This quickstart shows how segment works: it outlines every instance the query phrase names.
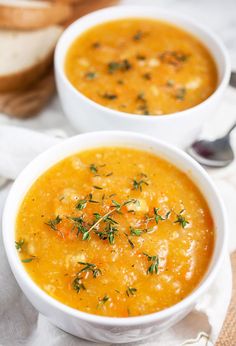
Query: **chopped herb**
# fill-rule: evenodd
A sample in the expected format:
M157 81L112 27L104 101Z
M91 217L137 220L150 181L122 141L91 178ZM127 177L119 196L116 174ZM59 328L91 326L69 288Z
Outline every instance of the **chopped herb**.
M118 96L117 95L113 93L105 92L103 95L102 93L102 97L106 99L111 100L117 99Z
M101 271L95 264L91 263L85 262L77 262L80 264L84 266L77 274L78 275L84 272L90 272L92 273L94 278L95 278L103 273Z
M118 229L114 227L110 224L108 224L108 225L105 229L105 231L95 231L95 232L99 237L100 239L104 240L108 239L109 243L112 245L113 245L115 241L115 237L118 231Z
M109 73L113 73L117 71L121 71L124 72L130 70L132 66L128 60L126 59L119 61L112 61L108 63L108 71Z
M85 74L85 78L88 80L92 80L96 78L97 76L98 75L94 72L88 72Z
M131 189L136 190L140 190L142 193L142 185L146 185L147 187L148 183L144 180L143 179L139 180L140 181L134 179L133 182L133 188Z
M74 290L78 293L82 290L86 290L86 289L83 283L82 284L82 279L80 277L76 277L73 281L72 286Z
M97 185L93 186L95 189L102 190L103 188L99 186L95 186Z
M19 241L15 241L15 247L18 252L21 252L22 250L22 248L25 242L24 239L20 239Z
M112 173L114 172L111 172L107 174L104 176L108 177L114 174Z
M154 218L156 222L157 225L159 222L160 221L162 221L166 219L160 215L159 212L159 208L154 208Z
M103 305L110 299L108 295L106 295L101 299L99 299L99 304L102 305Z
M144 233L144 231L140 229L136 229L132 227L130 227L130 234L135 236L139 236Z
M177 213L176 215L177 219L173 222L175 223L179 223L183 229L184 228L190 223L186 220L186 218L181 214L183 214L185 210L183 208L178 215Z
M94 165L96 164L91 163L93 164L90 164L89 168L92 173L96 174L98 172L98 168Z
M182 101L185 99L186 93L186 88L182 87L180 88L178 88L175 95L175 98Z
M50 226L52 230L57 231L59 230L55 227L63 220L58 216L54 219L48 220L47 224L46 222L45 224L49 226L49 228Z
M117 84L123 85L124 83L124 81L122 80L117 80Z
M145 253L142 253L147 257L148 261L149 261L153 263L148 267L147 272L147 274L154 274L152 273L158 274L159 260L158 256L151 256Z
M91 192L88 196L88 202L91 203L100 203L98 201L94 200L93 201L93 196Z
M76 209L81 210L83 210L86 206L88 201L86 200L88 199L82 199L84 200L79 200L76 205Z
M37 257L33 256L30 258L22 259L21 262L25 263L29 263L33 261L33 260Z
M140 92L137 96L137 100L144 101L146 101L144 92Z
M130 297L130 296L135 294L137 291L137 289L132 287L128 287L126 291L127 296Z
M162 53L161 53L159 57L161 61L170 65L172 65L176 67L180 67L182 63L183 63L187 60L189 56L181 52L171 51L166 51Z
M128 242L133 250L134 246L135 248L134 244L130 239L127 233L125 233L125 234L127 238Z
M137 31L133 37L133 40L138 41L139 41L143 38L144 34L142 31Z
M100 219L102 216L98 213L93 213L94 216L96 221Z

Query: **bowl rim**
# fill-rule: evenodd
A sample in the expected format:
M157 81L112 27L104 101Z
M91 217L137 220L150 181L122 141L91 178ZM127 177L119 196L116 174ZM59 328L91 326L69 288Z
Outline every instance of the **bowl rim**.
M39 297L44 303L65 314L88 322L101 325L122 327L140 325L145 325L155 321L170 317L174 314L195 304L196 300L209 288L216 276L224 257L227 241L227 222L225 208L220 196L207 172L195 161L191 157L181 150L163 141L158 140L150 136L126 131L97 131L74 136L59 143L48 149L39 155L26 166L13 184L7 198L3 212L2 223L2 230L4 247L12 270L15 277L18 282L17 275L29 290L35 297ZM212 268L208 270L207 275L192 292L181 301L170 307L160 311L145 315L130 317L113 317L103 316L87 313L68 306L52 297L40 288L32 279L25 269L15 248L15 244L11 242L11 234L15 232L15 224L18 208L12 216L12 201L18 200L20 204L25 195L36 180L40 176L57 162L77 152L86 150L101 146L105 147L110 145L98 145L98 139L103 137L107 138L111 143L114 138L131 139L135 144L132 146L138 148L138 141L145 142L145 141L158 147L153 150L158 155L157 151L163 149L176 156L181 161L191 166L191 170L194 170L205 182L210 188L219 208L220 219L222 220L222 242L220 242L220 254L212 265ZM51 164L43 168L31 182L30 173L51 155L60 152L62 148L67 146L71 146L70 152L53 162L52 157L50 160ZM97 145L86 145L86 149L82 149L73 151L73 143L87 137L89 139L94 137L97 141ZM21 189L21 182L29 180L30 184L24 193L22 198L20 198L20 192L16 193L17 189ZM14 220L14 226L9 227L9 219ZM199 188L201 184L195 183ZM144 150L148 150L146 145ZM167 161L172 161L167 157ZM121 147L126 145L117 145ZM23 288L23 292L27 289Z
M165 122L170 118L177 119L184 116L189 116L189 112L201 112L203 108L216 99L227 86L230 78L231 66L229 55L227 50L220 38L213 31L203 24L200 24L195 20L177 12L178 11L168 11L155 6L122 5L124 6L113 6L95 11L81 17L71 24L67 28L60 37L57 43L55 51L54 60L55 71L63 81L65 86L77 97L82 101L97 109L111 117L116 117L123 119L127 117L136 121L146 121L151 122L160 121ZM97 25L119 19L124 18L150 18L165 21L170 24L172 24L187 32L188 32L198 39L205 47L206 45L196 33L192 34L188 29L182 26L182 24L176 24L174 19L182 21L188 26L192 27L201 32L211 40L217 47L222 57L223 65L223 69L222 77L213 93L206 99L200 103L190 108L178 112L160 115L146 115L124 112L104 106L94 101L75 88L66 76L65 67L64 68L66 54L69 48L75 39L67 38L81 23L86 22L91 18L99 16L104 14L105 19L98 23L100 24L92 24L87 28L82 30L78 37L89 29ZM60 59L60 54L64 51L63 41L68 39L71 43L64 53L63 59ZM123 14L119 18L113 19L107 19L111 13L121 13L123 10ZM139 11L140 15L127 15L125 10L132 11ZM219 64L217 64L215 54L207 47L215 62L218 71ZM151 10L155 15L151 16L148 14Z

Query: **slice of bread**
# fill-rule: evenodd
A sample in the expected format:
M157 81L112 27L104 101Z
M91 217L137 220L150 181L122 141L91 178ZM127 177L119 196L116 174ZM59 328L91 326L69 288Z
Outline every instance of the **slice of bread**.
M72 8L68 4L64 3L59 3L46 1L30 0L0 0L0 28L15 29L28 30L42 28L56 24L62 23L70 18L72 14Z
M12 91L26 88L44 74L52 62L54 49L58 39L63 30L62 26L52 26L44 29L32 31L18 31L0 30L0 46L2 47L0 57L0 92Z
M54 77L53 68L46 72L48 73L36 82L36 83L25 90L8 93L0 94L0 113L4 113L10 116L20 118L25 118L33 116L37 114L48 102L52 96L55 92L55 84Z

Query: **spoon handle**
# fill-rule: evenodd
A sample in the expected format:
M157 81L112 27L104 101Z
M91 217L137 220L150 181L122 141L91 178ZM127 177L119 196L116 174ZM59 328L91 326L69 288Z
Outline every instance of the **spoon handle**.
M227 133L226 136L229 136L232 131L233 131L236 126L236 121L230 128Z

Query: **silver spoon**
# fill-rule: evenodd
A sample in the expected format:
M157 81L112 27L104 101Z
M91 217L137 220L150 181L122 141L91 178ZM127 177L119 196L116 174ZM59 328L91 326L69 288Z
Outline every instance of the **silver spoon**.
M228 131L225 136L212 141L207 140L203 140L195 141L186 151L197 161L201 164L205 166L219 168L228 166L234 159L234 153L231 146L230 141L230 135L233 130L236 126L236 121Z

